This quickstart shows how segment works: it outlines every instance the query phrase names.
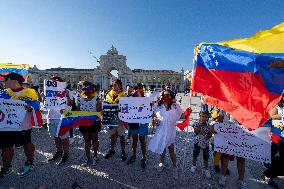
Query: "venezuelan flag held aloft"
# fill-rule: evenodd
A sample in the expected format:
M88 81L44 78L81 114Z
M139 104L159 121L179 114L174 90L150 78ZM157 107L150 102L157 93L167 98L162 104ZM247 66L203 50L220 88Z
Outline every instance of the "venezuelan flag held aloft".
M259 32L251 37L238 39L216 43L202 43L195 49L194 66L191 89L193 94L200 93L204 96L204 103L217 107L229 113L238 121L249 129L256 129L265 123L269 117L269 111L276 106L284 92L284 23L282 23L268 30Z

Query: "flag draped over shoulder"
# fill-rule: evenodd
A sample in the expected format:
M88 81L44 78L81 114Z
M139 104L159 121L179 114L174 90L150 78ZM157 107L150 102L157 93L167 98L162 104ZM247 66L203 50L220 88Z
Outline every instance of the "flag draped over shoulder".
M64 110L61 120L59 129L58 130L58 136L62 136L66 133L72 128L76 127L77 126L93 126L96 121L100 121L101 113L99 112L78 111L76 111Z
M255 35L249 38L245 38L216 43L202 43L196 48L194 60L194 68L191 89L193 93L202 93L204 102L208 104L219 108L231 114L236 120L249 129L255 129L264 124L269 117L269 111L280 101L281 95L284 91L284 22L268 30L259 32Z

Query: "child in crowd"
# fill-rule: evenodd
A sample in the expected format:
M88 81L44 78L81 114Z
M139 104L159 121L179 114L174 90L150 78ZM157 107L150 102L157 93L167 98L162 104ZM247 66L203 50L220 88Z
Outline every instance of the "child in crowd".
M87 165L90 163L91 159L91 154L90 150L92 145L94 153L92 164L92 165L96 165L98 162L97 151L98 153L99 143L98 134L101 130L101 122L97 121L91 126L79 126L79 130L82 134L84 139L85 145L85 151L86 157L83 163L83 165ZM84 83L83 81L82 94L81 92L82 95L77 106L80 111L100 112L101 110L101 102L97 96L95 92L96 92L96 88L95 87L91 82L85 81Z
M148 148L151 152L157 153L161 155L160 162L158 166L158 170L163 170L165 166L164 162L166 155L166 150L168 147L170 156L173 166L173 174L174 178L178 179L178 174L176 158L175 149L176 127L176 123L180 118L182 114L182 111L178 104L175 103L172 97L172 93L169 89L162 92L162 97L160 101L157 109L155 113L154 118L156 120L158 127L154 137L150 140Z
M210 171L208 167L209 151L209 141L212 135L212 134L209 123L208 122L209 116L209 112L205 110L204 110L199 113L200 117L200 118L199 122L195 123L193 126L195 135L194 140L193 159L193 164L191 168L191 172L194 173L196 170L196 164L197 158L199 155L201 148L203 152L203 157L204 171L205 175L207 178L211 178L211 176Z

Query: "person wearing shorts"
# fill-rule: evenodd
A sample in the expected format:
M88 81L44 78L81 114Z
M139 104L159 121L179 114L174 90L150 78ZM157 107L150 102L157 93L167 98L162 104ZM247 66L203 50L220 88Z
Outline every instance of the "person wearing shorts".
M142 157L141 161L141 166L144 170L146 167L146 137L148 134L148 124L132 123L128 123L129 131L128 130L129 133L132 137L132 154L128 161L127 160L127 165L134 163L136 159L136 152L137 148L138 140L139 139L141 145ZM134 88L134 92L133 97L144 97L143 85L139 83L138 83L136 87Z
M117 127L111 127L109 131L111 142L111 147L109 151L105 156L105 159L107 159L114 155L115 153L115 149L116 141L118 137L120 138L121 150L121 160L126 162L127 158L125 151L125 138L124 133L125 135L125 130L124 123L120 121ZM108 93L105 100L109 103L112 104L117 104L119 103L119 99L120 97L124 97L125 95L123 92L122 86L122 82L118 79L113 81L112 90L109 92Z
M0 170L0 179L12 173L12 161L14 154L14 150L13 146L15 145L24 147L24 151L27 159L24 165L23 171L19 173L20 178L26 176L32 171L34 165L33 161L34 157L35 148L31 140L31 131L32 125L31 121L33 108L29 104L25 107L27 111L23 120L19 128L12 129L10 128L0 128L0 149L2 149L2 155L3 165ZM38 100L37 92L33 89L22 87L25 80L22 75L12 72L5 76L5 83L7 98L11 99L20 100L30 100L34 101Z
M62 136L57 136L57 132L59 128L58 129L60 123L61 113L63 110L56 107L55 107L51 109L48 109L48 113L47 117L48 117L47 123L48 125L48 129L50 137L54 138L54 144L56 148L56 151L54 155L47 161L52 162L60 158L61 158L59 162L58 161L58 165L63 165L69 158L69 148L70 144L69 139L69 132L68 132ZM72 102L70 98L68 93L66 93L67 100L67 104L66 109L71 109ZM50 80L58 82L63 82L65 81L61 78L57 76L54 76L50 78Z
M85 154L86 156L83 162L84 167L85 166L89 164L92 159L92 161L92 165L95 166L98 162L99 137L98 135L101 130L101 122L96 120L92 126L79 125L79 131L82 133L85 145L84 147L85 149ZM88 81L84 81L82 85L82 91L81 93L82 95L78 102L78 110L80 111L97 112L101 112L101 102L99 98L97 97L96 88L92 83ZM91 147L93 147L93 151L94 153L92 158L91 157Z

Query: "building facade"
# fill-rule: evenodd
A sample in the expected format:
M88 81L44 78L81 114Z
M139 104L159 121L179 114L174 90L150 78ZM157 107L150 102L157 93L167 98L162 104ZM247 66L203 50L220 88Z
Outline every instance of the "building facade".
M122 55L119 55L117 50L112 46L108 51L106 55L100 55L99 66L93 69L86 69L64 68L58 67L44 70L40 70L35 66L29 69L29 76L30 80L34 86L41 86L44 80L49 78L54 75L62 77L66 82L72 86L75 86L79 81L86 80L98 85L100 89L108 89L112 82L115 77L110 73L114 70L117 70L118 74L117 78L122 81L124 89L128 85L134 85L138 83L142 83L147 86L152 85L158 88L161 88L165 85L170 85L174 89L179 91L183 91L185 86L184 73L183 68L180 73L175 71L169 70L153 70L135 69L131 70L126 63L126 56Z

